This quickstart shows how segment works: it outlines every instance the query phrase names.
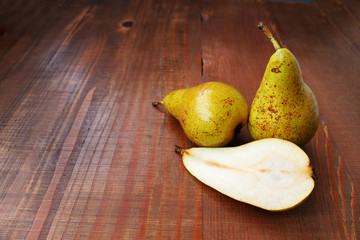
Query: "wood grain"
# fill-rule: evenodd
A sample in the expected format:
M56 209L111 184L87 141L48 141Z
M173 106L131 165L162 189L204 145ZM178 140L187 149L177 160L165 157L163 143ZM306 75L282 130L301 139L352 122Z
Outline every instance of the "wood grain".
M358 239L360 234L359 176L360 84L360 50L359 46L360 6L359 1L318 1L310 3L266 1L174 0L100 1L78 0L36 1L18 1L2 0L0 7L0 239ZM185 136L178 122L162 108L153 108L150 102L162 99L168 92L208 81L221 81L232 85L241 91L250 105L261 80L268 60L274 51L272 45L256 27L259 20L266 23L282 45L288 47L298 59L305 80L316 96L320 107L321 121L316 136L303 148L310 158L316 177L314 191L304 203L292 210L279 213L268 212L233 200L200 183L186 171L174 149L174 144L189 148L193 145ZM230 145L237 145L252 141L245 127Z

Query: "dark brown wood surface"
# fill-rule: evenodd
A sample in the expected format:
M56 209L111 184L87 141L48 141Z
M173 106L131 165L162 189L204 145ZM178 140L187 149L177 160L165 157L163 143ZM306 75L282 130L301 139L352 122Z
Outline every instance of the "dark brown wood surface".
M290 2L218 0L178 1L152 0L121 1L114 0L94 1L86 0L28 1L1 0L0 5L0 239L359 239L360 231L360 173L360 2L348 0L329 1L323 0L308 3ZM172 90L193 86L206 81L221 81L234 86L243 94L250 105L261 80L268 60L274 51L270 41L255 27L260 20L268 25L280 42L294 53L300 64L305 82L311 87L319 103L321 119L316 136L304 148L310 159L316 175L314 191L303 204L292 210L279 213L268 212L231 199L204 185L191 176L182 165L180 157L174 151L175 144L185 147L193 146L185 136L178 122L162 108L153 108L150 102L161 99ZM245 127L231 145L238 145L252 141Z

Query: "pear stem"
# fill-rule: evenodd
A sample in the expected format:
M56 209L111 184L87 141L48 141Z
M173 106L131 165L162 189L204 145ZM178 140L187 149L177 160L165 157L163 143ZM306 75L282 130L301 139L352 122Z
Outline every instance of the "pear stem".
M281 47L274 37L273 36L271 32L268 28L269 27L265 26L262 22L260 22L257 27L262 31L263 31L268 38L269 38L273 45L276 51L277 50L281 48Z
M152 102L152 106L157 106L163 104L163 101L159 101L155 102Z
M175 145L175 152L177 153L181 153L179 154L183 155L183 150L184 152L183 148L179 147L180 146Z

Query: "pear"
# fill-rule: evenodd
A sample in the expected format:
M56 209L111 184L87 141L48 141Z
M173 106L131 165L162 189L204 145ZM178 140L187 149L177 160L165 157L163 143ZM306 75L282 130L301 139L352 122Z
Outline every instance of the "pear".
M176 148L177 152L181 153L184 166L193 176L203 183L228 196L236 200L250 204L269 211L283 211L293 208L303 202L310 194L314 187L314 181L312 177L312 169L309 165L309 159L305 152L295 144L285 140L273 138L268 138L255 141L236 147L208 148L200 147L188 149Z
M171 92L161 101L152 103L154 107L162 103L166 110L178 120L184 131L186 136L194 143L199 146L213 147L224 146L231 142L235 135L235 129L239 129L246 124L248 115L248 106L246 100L240 92L232 86L219 82L208 82L189 88L176 90Z
M319 110L317 101L311 89L304 83L299 65L294 55L287 48L281 48L277 41L276 41L267 27L260 23L258 26L270 39L273 44L276 51L271 57L267 65L261 84L257 91L251 106L248 122L248 129L252 138L256 140L266 138L281 138L292 142L300 146L306 144L314 135L318 127L319 119Z

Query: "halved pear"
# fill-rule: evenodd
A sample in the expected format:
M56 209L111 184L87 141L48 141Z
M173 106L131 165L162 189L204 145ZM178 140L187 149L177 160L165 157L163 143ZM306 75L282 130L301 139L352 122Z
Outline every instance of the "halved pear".
M269 138L251 142L247 144L236 147L210 148L201 147L197 148L185 149L177 147L176 151L181 153L184 166L193 176L205 184L234 199L271 211L282 211L293 208L303 202L310 194L314 187L313 174L309 159L305 152L296 145L288 141L280 139Z

